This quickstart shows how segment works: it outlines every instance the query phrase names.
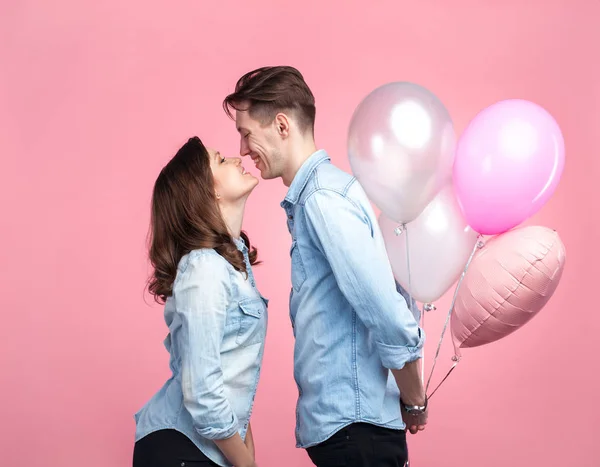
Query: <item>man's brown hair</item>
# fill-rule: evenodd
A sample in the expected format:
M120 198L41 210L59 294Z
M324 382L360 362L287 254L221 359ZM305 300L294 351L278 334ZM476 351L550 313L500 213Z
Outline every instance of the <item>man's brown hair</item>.
M296 119L301 131L314 133L314 127L316 111L314 97L300 72L295 68L288 66L276 66L274 67L263 67L252 71L239 78L235 88L235 92L227 96L222 104L226 113L233 119L233 110L244 111L249 111L249 115L263 124L271 123L278 112L291 112Z

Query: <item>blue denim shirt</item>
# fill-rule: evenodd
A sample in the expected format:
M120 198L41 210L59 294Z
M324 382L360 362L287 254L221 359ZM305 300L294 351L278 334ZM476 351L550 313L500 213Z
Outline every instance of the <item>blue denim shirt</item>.
M290 315L295 338L294 361L294 375L298 388L296 436L298 447L308 447L321 443L345 426L355 422L362 422L395 429L404 429L399 402L399 390L389 369L398 369L420 357L424 336L407 305L406 294L395 282L375 215L367 197L357 180L333 165L325 151L318 151L305 162L293 180L282 206L288 217L288 229L291 234L292 289L290 296Z
M164 316L169 332L164 344L170 355L171 377L143 408L136 415L136 441L152 432L162 429L175 429L186 435L208 457L221 466L231 466L212 440L231 437L237 432L245 439L260 372L267 325L267 300L262 297L256 287L249 261L247 248L242 240L235 240L238 248L244 254L248 276L237 271L213 249L195 250L183 257L179 263L172 295L165 301Z

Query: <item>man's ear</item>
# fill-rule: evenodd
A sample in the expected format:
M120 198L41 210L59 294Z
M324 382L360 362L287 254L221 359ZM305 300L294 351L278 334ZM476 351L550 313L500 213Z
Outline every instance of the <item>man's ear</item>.
M276 130L281 137L285 139L285 138L289 137L290 129L290 120L288 116L284 113L281 112L276 115L274 123L275 123Z

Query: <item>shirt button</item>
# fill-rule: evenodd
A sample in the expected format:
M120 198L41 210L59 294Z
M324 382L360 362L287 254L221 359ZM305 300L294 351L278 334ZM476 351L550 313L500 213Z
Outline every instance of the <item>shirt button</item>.
M288 219L292 220L293 219L293 215L288 215Z
M185 465L185 462L181 462L180 466L181 464L181 467L185 467L186 463Z

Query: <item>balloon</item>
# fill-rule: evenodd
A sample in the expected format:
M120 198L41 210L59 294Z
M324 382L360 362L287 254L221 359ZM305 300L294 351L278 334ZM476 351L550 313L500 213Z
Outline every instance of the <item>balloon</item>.
M375 89L357 107L351 121L348 137L348 151L352 171L373 203L390 218L400 223L410 222L418 216L451 177L456 140L452 121L445 107L436 96L421 86L410 83L390 83Z
M473 229L482 234L490 235L504 232L518 225L539 210L553 194L562 174L564 165L564 141L559 126L548 112L536 104L523 100L505 100L486 108L472 120L458 142L453 171L453 179L458 199L466 219Z
M525 324L542 309L552 296L561 278L565 262L565 248L556 232L546 227L532 226L514 230L494 238L482 249L474 257L457 294L451 325L454 342L461 347L475 347L495 341L513 332Z
M383 215L380 216L379 222L394 275L399 284L405 289L410 291L412 296L417 300L424 303L430 303L441 297L458 279L477 241L478 234L469 227L463 217L455 197L452 185L447 185L414 221L406 225L406 231L397 237L394 231L398 225ZM410 286L408 277L406 239L408 233L411 277Z

